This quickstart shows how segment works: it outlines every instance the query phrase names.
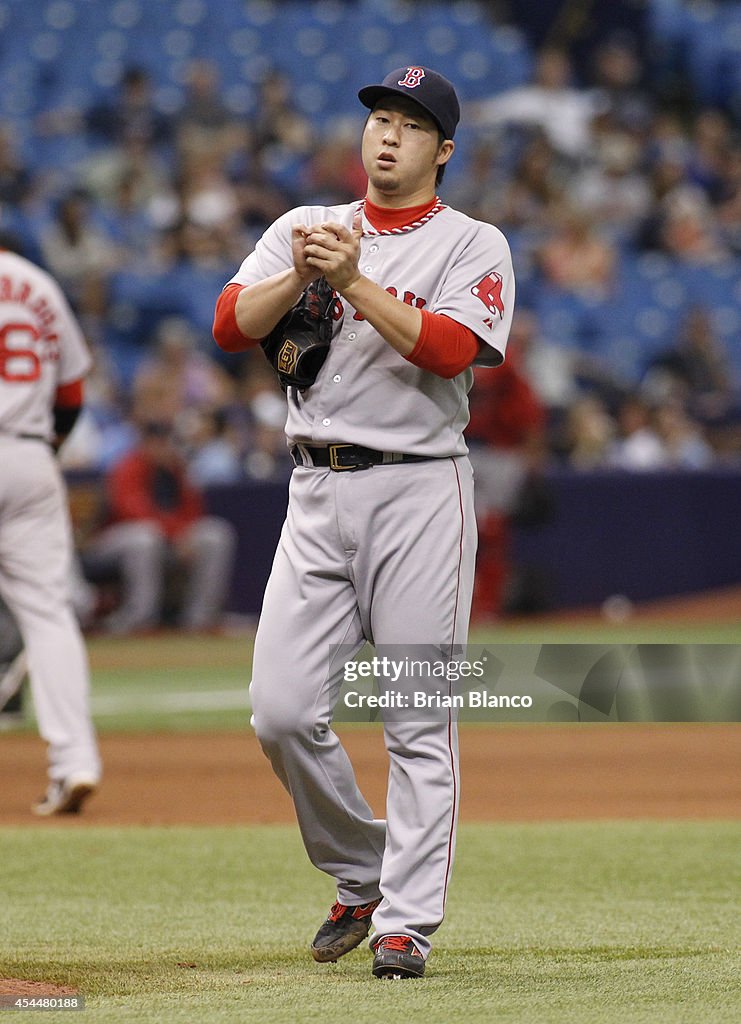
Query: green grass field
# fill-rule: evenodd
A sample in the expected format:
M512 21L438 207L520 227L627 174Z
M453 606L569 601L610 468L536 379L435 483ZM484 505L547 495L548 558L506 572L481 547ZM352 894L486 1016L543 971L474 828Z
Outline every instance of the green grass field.
M88 1001L82 1020L89 1022L339 1024L362 1019L450 1024L734 1024L741 1019L740 864L741 822L624 822L461 826L447 919L437 937L427 976L421 982L381 983L370 976L370 953L363 947L335 965L315 965L306 948L334 895L330 881L308 865L295 827L92 828L73 822L0 828L0 976L75 985ZM159 637L141 641L91 641L96 724L100 730L212 730L248 727L249 641L246 637L210 639ZM735 643L738 629L722 626L698 630L592 626L575 629L512 628L470 638L476 642ZM45 1012L44 1021L70 1020L68 1013Z
M363 946L335 965L315 965L305 948L333 896L328 881L308 866L294 828L274 827L218 829L5 829L0 834L4 891L0 961L2 975L75 984L86 998L85 1021L177 1022L182 1021L344 1024L347 1020L421 1020L428 1024L508 1022L515 1024L735 1024L741 1016L739 989L739 824L591 824L461 827L459 858L446 920L423 981L380 983L369 974L370 954ZM69 1019L69 1015L51 1012L43 1020Z
M247 727L249 717L247 689L252 649L251 637L196 637L165 635L140 640L92 638L89 645L93 677L93 709L97 727L102 731L204 730ZM658 644L738 644L739 628L737 623L661 626L632 624L610 625L595 623L584 625L511 625L471 632L471 644L512 644L579 643L602 644L635 643Z

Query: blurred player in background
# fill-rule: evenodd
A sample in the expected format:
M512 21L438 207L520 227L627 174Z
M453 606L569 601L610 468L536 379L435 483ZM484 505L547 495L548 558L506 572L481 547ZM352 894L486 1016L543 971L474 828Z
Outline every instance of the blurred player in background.
M0 312L0 518L0 592L18 626L27 655L31 689L40 732L48 744L50 782L45 795L32 808L37 815L76 812L100 783L101 765L89 709L89 672L86 650L72 605L69 586L72 544L66 489L54 454L74 425L83 401L83 380L92 363L82 332L59 286L46 272L11 250L11 239L0 239Z
M106 478L107 523L102 530L83 546L82 561L86 574L94 580L114 572L120 579L120 603L103 623L106 631L117 635L154 629L162 624L168 581L180 576L183 593L179 595L178 626L191 632L218 628L230 584L236 548L236 533L229 521L206 514L202 491L188 480L186 462L177 445L173 422L164 414L140 417L138 444L112 467Z

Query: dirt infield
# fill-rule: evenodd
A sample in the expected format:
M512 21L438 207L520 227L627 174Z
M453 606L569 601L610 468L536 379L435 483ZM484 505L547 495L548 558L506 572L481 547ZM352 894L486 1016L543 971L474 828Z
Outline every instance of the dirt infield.
M56 998L77 995L79 990L68 986L62 986L49 982L30 981L25 979L5 978L0 978L0 996L9 996L15 998L24 998L32 1000L39 1000L45 997L52 997Z
M466 727L461 729L462 794L461 817L463 821L523 821L625 818L674 819L737 819L741 817L741 726L732 724L627 724ZM293 822L293 810L251 733L212 733L208 734L103 735L101 741L106 773L104 784L77 821L94 825L233 824ZM4 782L0 795L0 825L28 824L34 820L28 808L44 787L45 747L38 738L24 734L0 735L0 753ZM341 733L363 790L377 814L383 814L387 762L380 727L345 727ZM39 827L49 827L50 821L38 821Z

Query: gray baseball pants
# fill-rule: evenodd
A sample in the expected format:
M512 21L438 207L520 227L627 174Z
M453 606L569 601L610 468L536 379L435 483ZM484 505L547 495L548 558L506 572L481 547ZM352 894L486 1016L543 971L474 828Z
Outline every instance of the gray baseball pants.
M349 906L384 897L374 914L372 942L385 934L409 934L426 957L443 916L454 852L459 793L458 750L455 722L448 716L433 721L385 720L384 733L389 760L386 820L376 819L357 785L351 764L331 724L343 677L343 665L329 657L334 644L358 651L367 639L377 647L397 645L439 649L440 645L466 643L473 582L476 543L472 472L467 457L455 457L348 472L298 467L292 475L288 512L266 591L255 643L251 696L254 728L263 749L293 800L304 845L313 864L336 879L338 899Z
M78 771L98 780L101 769L97 743L91 719L89 701L90 682L87 653L71 601L69 582L72 551L72 537L66 491L59 466L48 446L38 441L1 437L0 458L4 471L0 476L0 590L18 625L27 653L31 690L40 734L48 744L49 778L60 781Z

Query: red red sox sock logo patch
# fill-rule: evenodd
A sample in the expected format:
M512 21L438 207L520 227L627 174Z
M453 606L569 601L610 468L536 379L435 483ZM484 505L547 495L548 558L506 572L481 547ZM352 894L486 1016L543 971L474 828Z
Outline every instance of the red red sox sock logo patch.
M419 67L408 67L406 75L404 79L398 81L398 85L403 87L412 88L418 87L425 76L425 72L423 68Z
M504 306L502 295L503 277L493 269L475 285L471 288L471 293L480 299L490 313L499 315L502 320L504 315ZM483 322L488 328L493 329L493 321L487 317Z

